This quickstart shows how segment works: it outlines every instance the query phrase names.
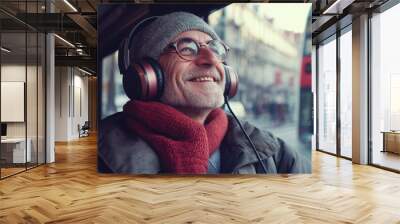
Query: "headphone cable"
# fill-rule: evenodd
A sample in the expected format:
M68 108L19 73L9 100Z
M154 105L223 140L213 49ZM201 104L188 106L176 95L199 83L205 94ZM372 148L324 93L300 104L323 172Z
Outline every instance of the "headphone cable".
M256 155L259 162L260 163L265 174L267 174L267 170L263 162L262 161L260 156L254 144L251 140L250 138L242 126L241 122L239 120L234 113L230 106L228 102L228 97L226 96L224 96L225 102L230 112L231 113L238 124L241 130L244 134L249 143L250 143L253 150Z

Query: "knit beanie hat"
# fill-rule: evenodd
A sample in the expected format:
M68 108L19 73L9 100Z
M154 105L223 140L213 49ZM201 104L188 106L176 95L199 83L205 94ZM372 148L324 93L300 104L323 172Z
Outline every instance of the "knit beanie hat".
M183 12L175 12L164 15L157 18L149 24L145 25L141 31L135 31L135 33L131 43L131 56L134 61L147 57L158 60L160 55L167 45L179 34L186 31L193 30L201 31L210 35L212 39L220 39L211 26L210 26L203 20L199 17L191 13Z

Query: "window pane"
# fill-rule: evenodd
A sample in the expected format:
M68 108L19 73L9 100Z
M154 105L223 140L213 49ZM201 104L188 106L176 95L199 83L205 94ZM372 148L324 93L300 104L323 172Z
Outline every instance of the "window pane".
M23 30L22 32L9 32L1 34L1 45L3 49L8 49L7 51L1 50L1 104L0 108L1 112L1 123L6 125L6 132L2 138L1 143L1 172L2 178L13 174L25 170L25 162L30 160L30 144L26 142L26 122L24 114L25 106L26 74L26 34Z
M318 50L318 113L319 117L318 128L318 145L319 149L332 153L336 153L336 41L335 39L325 44L320 46Z
M372 56L372 77L371 84L372 88L371 109L372 123L371 127L372 139L372 163L398 170L400 170L400 132L398 132L400 128L399 104L400 86L398 82L400 81L400 64L398 60L398 53L400 50L400 45L398 41L400 38L400 34L397 30L393 28L398 26L398 21L400 21L400 4L399 4L382 13L374 15L371 20L372 24Z
M341 155L352 158L352 34L351 30L340 37L340 95L340 109L341 131Z
M39 60L38 67L38 80L37 78L38 84L38 160L38 164L42 164L45 163L45 61L46 57L45 48L45 34L39 32L38 49L38 56Z
M27 91L26 100L27 108L26 106L27 116L27 139L30 149L31 153L29 155L30 157L27 164L28 168L32 167L37 165L37 102L37 79L38 69L37 64L38 60L37 53L38 37L36 32L27 32L27 76L26 87Z

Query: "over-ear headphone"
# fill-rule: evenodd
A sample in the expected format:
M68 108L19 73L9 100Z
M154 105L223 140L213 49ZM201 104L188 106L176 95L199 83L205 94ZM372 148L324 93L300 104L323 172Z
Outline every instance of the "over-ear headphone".
M123 87L125 92L130 99L143 100L147 101L158 100L162 95L164 87L164 74L162 69L158 62L151 58L143 58L134 63L131 63L131 59L134 52L130 52L132 45L132 38L135 32L143 24L153 21L159 17L157 16L152 16L141 21L133 28L129 34L129 36L122 41L119 49L118 58L118 62L120 71L123 76ZM224 96L230 98L234 97L236 95L238 88L238 77L235 71L229 66L224 63L224 69L226 82L225 85Z

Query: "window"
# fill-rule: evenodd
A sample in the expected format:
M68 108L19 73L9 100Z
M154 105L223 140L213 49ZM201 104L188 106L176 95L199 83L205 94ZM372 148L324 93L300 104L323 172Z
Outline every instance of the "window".
M340 148L341 156L344 156L350 158L352 157L352 33L350 29L349 31L345 33L340 36L340 123Z
M398 52L400 52L400 43L399 45L400 34L395 28L400 20L400 4L399 4L379 14L375 14L371 19L371 31L372 35L371 40L371 58L372 62L371 83L371 116L372 164L379 165L393 169L400 170L400 151L396 153L400 146L400 133L394 131L400 130L400 110L399 106L400 84L400 64L398 61Z
M328 152L332 153L336 153L336 41L335 36L329 41L319 46L317 53L318 55L318 106L317 111L319 115L318 128L318 149Z

